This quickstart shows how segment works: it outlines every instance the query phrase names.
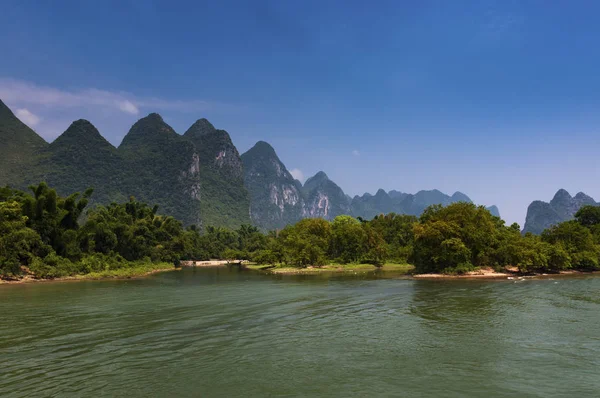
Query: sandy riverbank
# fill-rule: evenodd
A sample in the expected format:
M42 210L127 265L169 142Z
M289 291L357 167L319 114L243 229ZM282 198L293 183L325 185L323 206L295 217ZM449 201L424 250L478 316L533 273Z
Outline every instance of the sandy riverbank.
M508 269L504 272L497 272L490 268L483 268L478 270L459 275L441 274L416 274L412 276L416 279L506 279L510 280L517 279L542 278L562 277L575 276L580 276L598 274L598 271L587 271L571 270L561 271L557 273L521 273L516 269Z

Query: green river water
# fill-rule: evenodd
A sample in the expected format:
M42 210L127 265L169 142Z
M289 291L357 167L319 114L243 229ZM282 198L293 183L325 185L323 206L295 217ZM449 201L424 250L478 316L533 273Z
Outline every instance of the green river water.
M600 278L594 276L519 281L459 280L431 281L360 276L274 276L225 268L175 271L135 280L38 283L0 286L0 397L99 397L185 397L312 396L335 397L600 397Z

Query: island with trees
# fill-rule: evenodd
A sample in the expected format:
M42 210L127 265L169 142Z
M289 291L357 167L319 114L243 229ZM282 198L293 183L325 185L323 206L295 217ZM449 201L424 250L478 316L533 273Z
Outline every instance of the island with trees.
M552 226L540 235L522 234L517 223L507 226L503 220L493 215L484 207L465 202L429 206L420 217L392 213L379 215L370 220L341 215L330 221L319 218L303 219L280 230L264 232L252 225L243 225L236 229L221 227L184 225L173 217L158 213L158 207L139 202L133 197L124 203L88 206L93 190L61 196L45 183L39 183L27 192L10 188L0 188L0 278L17 280L26 276L38 279L49 279L81 276L96 277L135 276L156 270L171 269L182 260L234 259L251 261L257 269L331 269L334 263L338 269L368 267L372 269L397 264L396 269L404 269L419 274L465 274L485 267L500 272L510 269L522 274L555 273L572 270L591 271L600 269L600 206L584 206L575 214L575 219Z

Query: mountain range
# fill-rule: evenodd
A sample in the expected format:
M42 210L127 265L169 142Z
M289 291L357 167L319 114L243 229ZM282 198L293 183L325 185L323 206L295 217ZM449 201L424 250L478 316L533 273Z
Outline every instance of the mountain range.
M528 208L523 233L541 234L542 231L556 224L573 219L577 211L583 206L587 205L600 206L594 199L582 192L577 193L573 198L565 189L559 189L550 202L536 201L532 202Z
M412 194L395 191L378 190L375 195L367 194L351 198L322 171L307 179L303 185L291 175L270 144L260 141L245 153L240 155L227 131L215 128L207 119L198 119L183 135L177 134L156 112L136 121L117 148L109 143L89 121L77 120L52 143L48 143L18 119L4 103L0 100L0 184L23 188L43 180L63 194L82 191L91 186L95 189L94 199L97 203L122 202L133 196L140 200L158 205L162 212L174 215L187 225L236 227L250 222L265 230L280 229L305 217L321 217L330 220L343 213L371 220L375 215L393 212L418 216L428 206L434 204L444 205L461 201L472 202L468 196L460 192L448 195L436 190L422 191ZM497 206L490 206L488 210L499 217Z

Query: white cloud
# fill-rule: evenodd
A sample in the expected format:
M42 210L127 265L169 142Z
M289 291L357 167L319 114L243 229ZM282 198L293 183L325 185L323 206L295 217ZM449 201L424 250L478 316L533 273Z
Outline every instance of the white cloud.
M203 117L210 113L238 114L246 111L247 107L196 99L186 100L141 96L126 92L102 90L94 88L60 88L40 85L27 81L0 77L0 99L15 112L20 119L31 127L36 126L36 132L50 142L67 129L73 120L86 119L93 123L106 138L115 145L120 142L119 132L126 132L138 117L151 112L171 113L163 118L175 122L182 118L190 119ZM182 114L191 114L191 118Z
M109 91L90 88L75 90L68 90L34 84L26 81L4 78L0 78L0 98L5 102L19 106L34 105L57 109L80 108L100 108L119 111L128 114L136 115L140 113L140 108L144 108L148 111L169 110L184 112L201 112L209 110L237 110L235 106L219 103L200 100L171 100L152 97L139 97L127 92L117 91Z
M20 120L31 128L35 127L39 122L40 118L25 108L20 108L15 111L16 116L20 119Z
M360 152L357 150L353 150L352 153L352 155L357 157L360 156Z
M119 102L119 109L123 111L124 112L136 115L139 113L139 109L131 102L127 100Z
M305 178L303 173L300 169L296 168L290 170L290 174L294 177L293 178L298 180L303 183L304 183Z

